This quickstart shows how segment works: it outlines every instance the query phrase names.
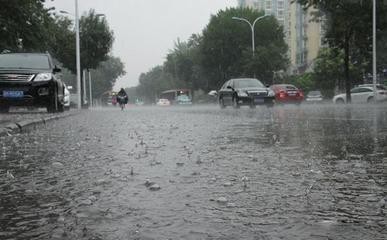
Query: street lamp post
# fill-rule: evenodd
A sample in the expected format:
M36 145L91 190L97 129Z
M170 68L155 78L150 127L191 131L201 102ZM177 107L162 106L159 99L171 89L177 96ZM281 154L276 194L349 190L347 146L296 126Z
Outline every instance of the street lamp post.
M376 58L376 0L373 0L373 83L374 99L376 103L377 97L377 91L376 87L377 77Z
M77 103L78 109L81 109L81 74L80 51L80 43L79 24L79 19L78 4L78 0L75 0L75 15L76 35L76 58L77 78L77 91L78 99Z
M89 99L90 105L88 106L93 107L93 103L92 92L92 83L91 72L90 69L88 73L89 73L88 79L89 77Z
M77 108L80 109L82 104L81 101L81 72L80 53L80 40L79 21L78 0L75 0L75 16L66 11L58 11L63 14L67 14L72 16L75 17L75 21L76 41L76 67L77 85L77 96L78 100L77 103Z
M80 109L82 108L82 99L81 78L81 72L80 51L80 34L79 19L79 15L78 0L75 0L75 16L66 11L60 11L60 13L71 15L76 18L75 19L76 40L76 68L77 74L76 72L77 78L77 97L78 99L77 104L77 108ZM84 90L84 98L86 95L86 90L85 81L83 84ZM97 14L96 16L98 17L105 16L104 14ZM90 80L91 79L89 74L89 82ZM90 83L89 85L91 89L91 82ZM91 90L90 91L90 98L91 96ZM85 76L83 79L85 80Z
M242 21L248 23L251 29L252 37L252 46L253 58L255 55L255 25L257 22L265 17L270 16L268 15L263 15L265 16L261 16L255 19L255 20L252 25L250 22L250 21L244 18L234 17L232 17L233 20L237 20Z

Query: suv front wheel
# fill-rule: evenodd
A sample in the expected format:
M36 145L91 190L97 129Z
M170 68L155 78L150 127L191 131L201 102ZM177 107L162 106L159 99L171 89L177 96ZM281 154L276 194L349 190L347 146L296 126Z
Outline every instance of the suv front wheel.
M238 102L238 98L239 97L235 96L233 98L233 106L235 109L240 108L240 106Z
M60 103L58 97L58 90L56 86L52 88L54 89L53 90L50 97L49 96L49 101L47 107L47 112L52 113L56 113L54 112L60 111Z
M9 106L0 106L0 113L8 113L10 108Z

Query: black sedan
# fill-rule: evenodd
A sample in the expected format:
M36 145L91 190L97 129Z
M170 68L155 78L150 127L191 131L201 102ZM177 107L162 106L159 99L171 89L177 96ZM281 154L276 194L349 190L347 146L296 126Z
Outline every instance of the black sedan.
M274 102L275 96L274 92L269 88L264 86L259 80L252 78L239 78L237 79L231 79L224 83L220 90L219 89L218 98L219 104L221 108L225 108L227 106L233 106L234 108L238 108L242 105L246 105L253 108L257 105L273 106Z
M61 71L53 63L49 54L29 53L8 53L6 54L0 54L0 112L8 112L11 106L24 106L43 107L47 108L48 112L64 111L64 85L57 73Z

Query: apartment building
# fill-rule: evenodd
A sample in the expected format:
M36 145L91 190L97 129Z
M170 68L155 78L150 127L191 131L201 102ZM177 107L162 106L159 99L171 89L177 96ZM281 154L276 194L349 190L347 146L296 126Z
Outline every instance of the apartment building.
M322 23L313 21L313 14L311 14L317 10L313 9L304 10L300 4L292 2L291 0L240 0L239 3L241 7L249 7L264 11L268 14L275 16L284 29L285 40L289 47L288 53L291 64L289 71L293 73L297 73L307 71L312 67L314 60L317 56L320 49L323 43L324 29L323 31Z

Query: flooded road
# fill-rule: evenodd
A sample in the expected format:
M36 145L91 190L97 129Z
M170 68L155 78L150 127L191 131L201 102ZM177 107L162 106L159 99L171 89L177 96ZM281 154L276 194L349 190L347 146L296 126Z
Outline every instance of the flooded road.
M387 105L363 106L302 105L251 109L220 109L214 106L180 108L130 107L122 112L116 108L98 109L47 124L42 130L0 138L0 239L231 239L352 239L386 239L387 155Z

